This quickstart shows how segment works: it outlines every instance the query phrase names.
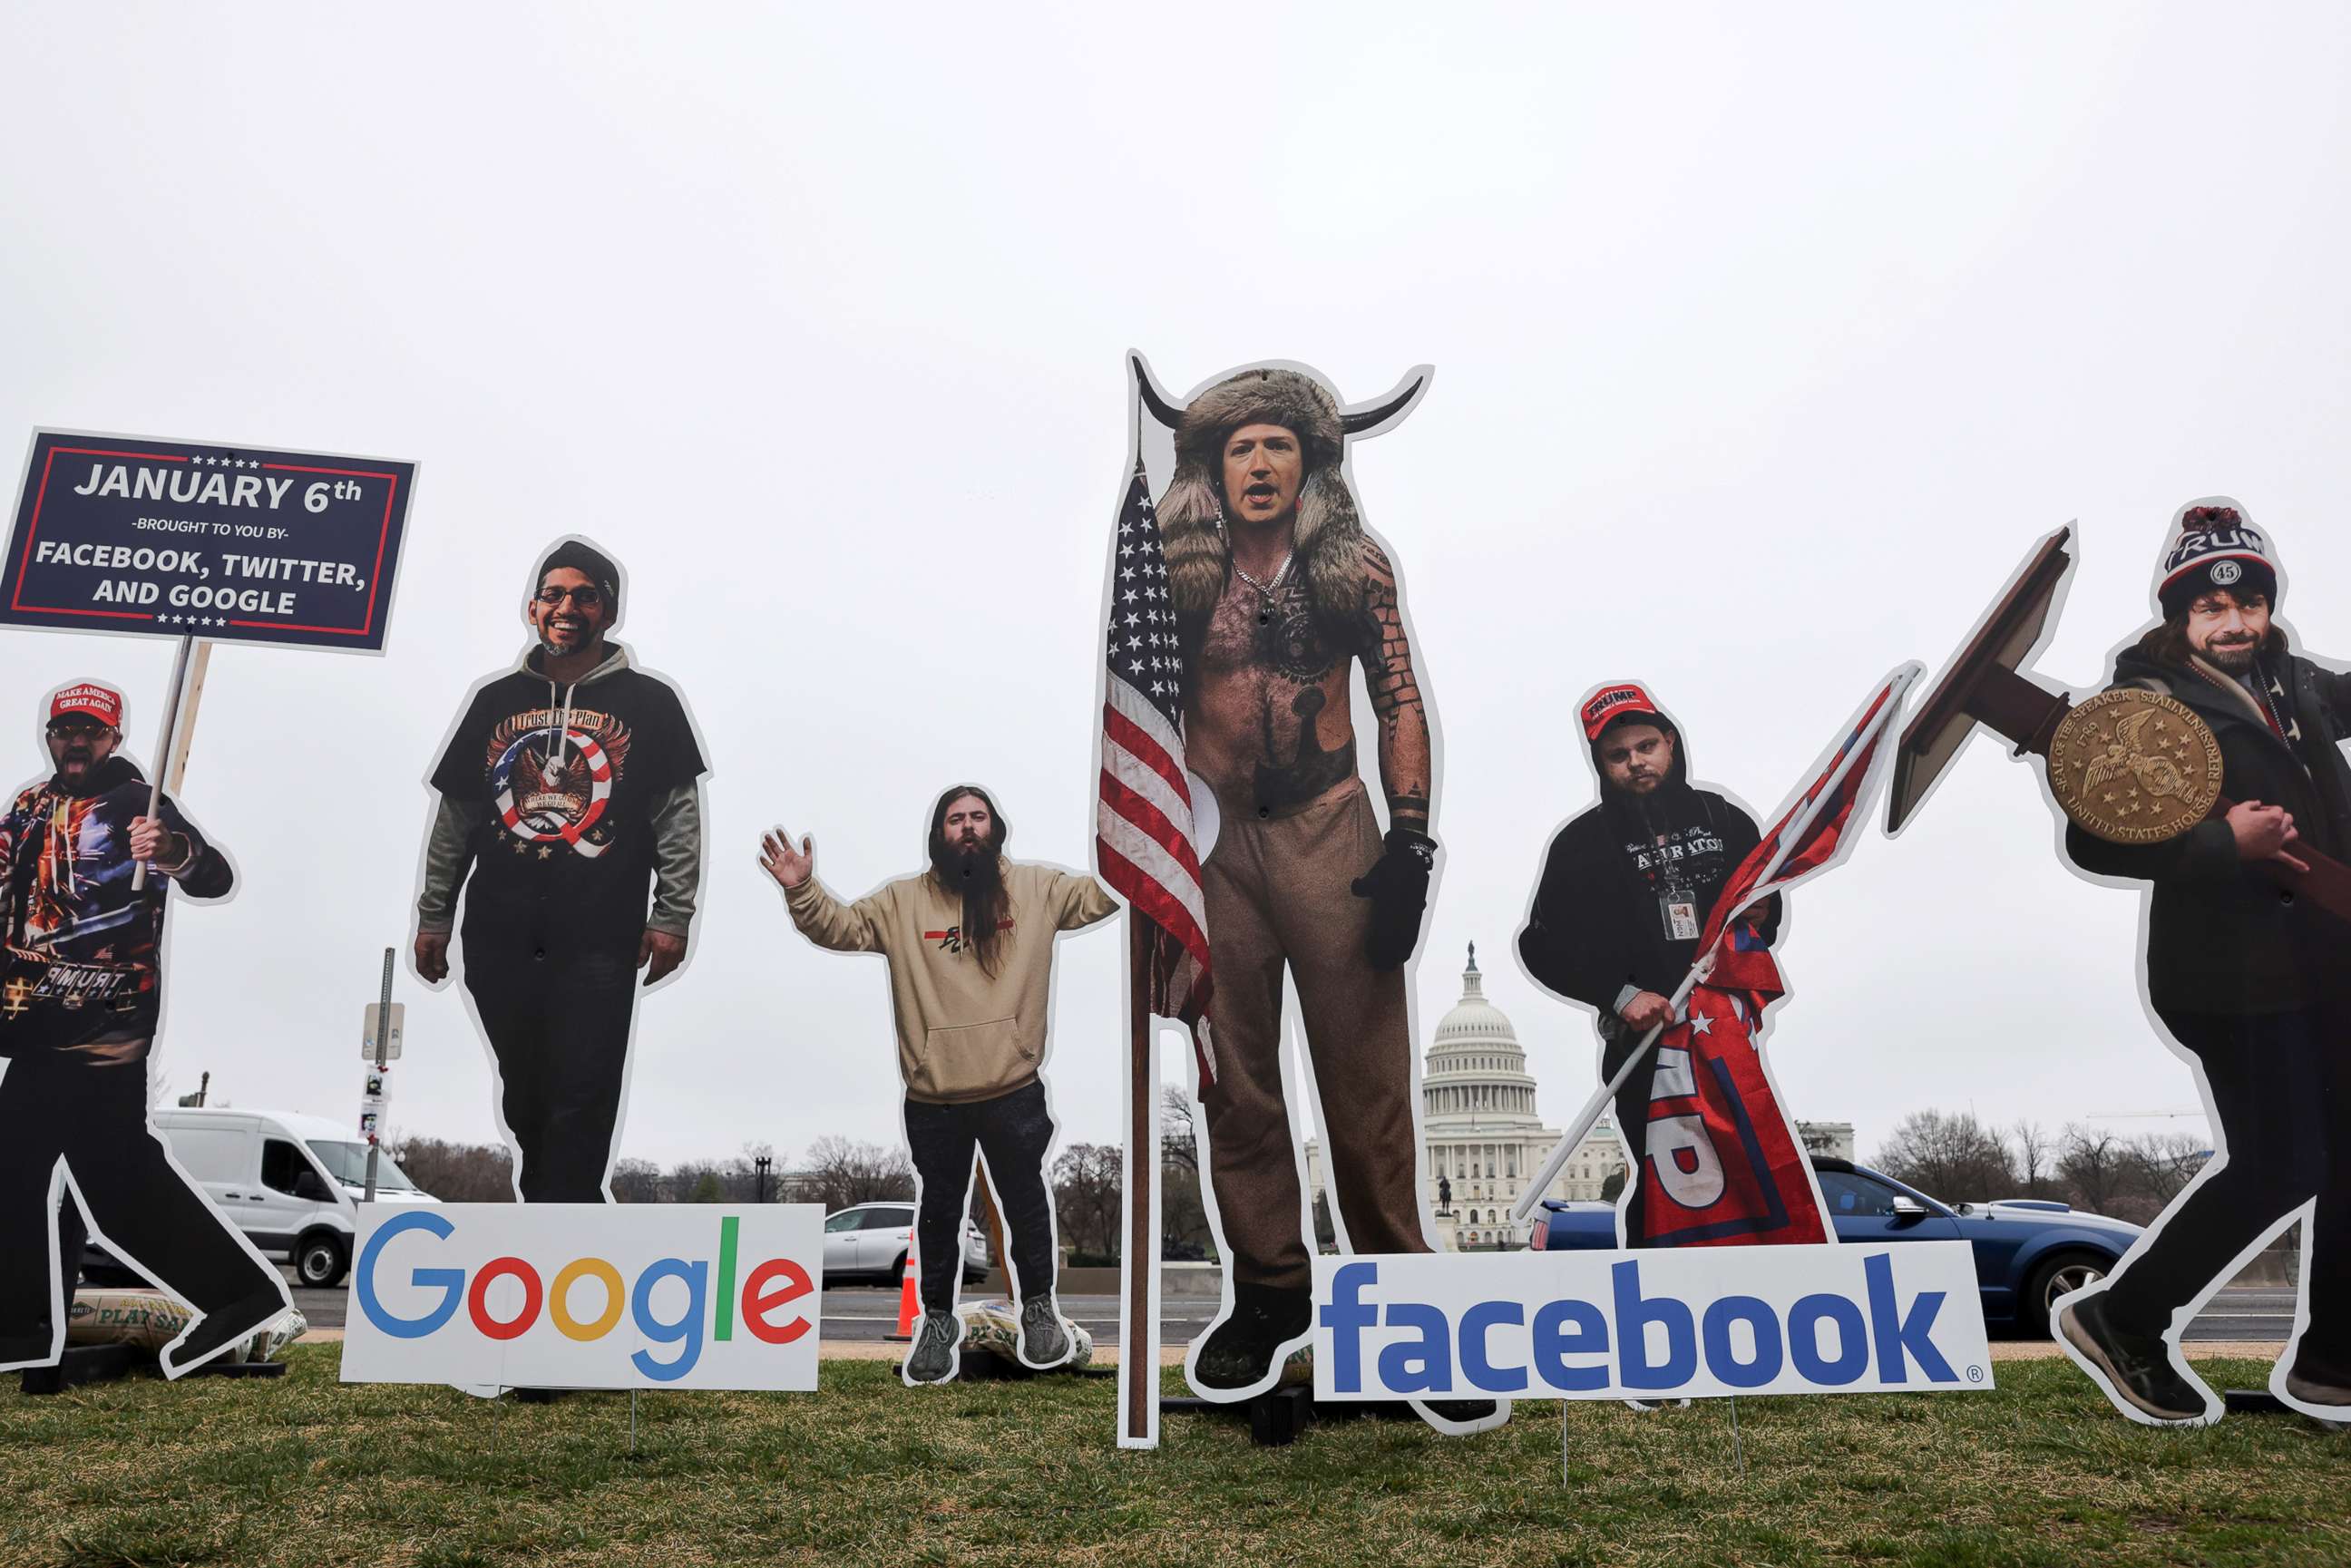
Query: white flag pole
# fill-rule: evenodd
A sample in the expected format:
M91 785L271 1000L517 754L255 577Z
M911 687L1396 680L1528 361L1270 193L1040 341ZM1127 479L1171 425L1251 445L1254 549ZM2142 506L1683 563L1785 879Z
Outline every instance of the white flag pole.
M191 653L196 643L193 633L179 637L164 717L153 759L146 816L151 819L158 818L165 774L169 767L178 729L183 691L186 685ZM135 863L131 888L135 893L144 890L150 862L142 861Z
M1781 891L1769 884L1795 845L1802 841L1821 811L1865 754L1871 754L1875 737L1899 715L1908 687L1924 670L1914 663L1897 669L1886 684L1886 694L1872 737L1855 739L1799 815L1782 831L1775 852L1747 894L1722 923L1716 943L1746 909ZM1593 1093L1510 1210L1513 1224L1524 1223L1541 1201L1543 1194L1667 1026L1663 1022L1650 1028L1613 1076ZM1714 949L1703 952L1670 997L1668 1020L1681 1010L1690 992L1712 969ZM1856 798L1853 813L1860 813L1865 803Z

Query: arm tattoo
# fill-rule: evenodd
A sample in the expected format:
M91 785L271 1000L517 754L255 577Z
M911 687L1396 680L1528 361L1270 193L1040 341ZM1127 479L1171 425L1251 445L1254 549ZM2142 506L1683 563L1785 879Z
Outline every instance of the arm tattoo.
M1379 724L1379 762L1393 823L1427 831L1432 810L1432 760L1427 720L1405 632L1397 579L1384 550L1368 539L1364 540L1365 591L1361 652L1370 700Z
M1418 708L1421 701L1404 627L1396 580L1384 551L1366 540L1364 549L1366 588L1364 613L1364 642L1362 649L1369 694L1374 711L1386 718L1405 706Z

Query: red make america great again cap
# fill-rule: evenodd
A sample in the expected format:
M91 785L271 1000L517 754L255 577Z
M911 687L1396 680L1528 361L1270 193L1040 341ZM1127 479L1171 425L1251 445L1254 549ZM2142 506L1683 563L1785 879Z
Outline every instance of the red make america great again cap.
M85 682L64 687L54 695L49 705L48 718L50 722L70 715L83 715L96 719L110 728L120 728L122 700L120 694L101 685Z
M1627 714L1644 714L1662 718L1663 715L1641 685L1625 681L1604 686L1583 704L1580 714L1589 741L1595 740L1608 723Z

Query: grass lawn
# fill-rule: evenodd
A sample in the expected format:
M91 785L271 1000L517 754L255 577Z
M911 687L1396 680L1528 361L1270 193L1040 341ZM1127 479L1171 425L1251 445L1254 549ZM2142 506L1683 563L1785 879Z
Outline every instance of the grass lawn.
M36 1399L0 1386L0 1564L425 1564L813 1563L2339 1563L2351 1560L2351 1437L2294 1416L2234 1416L2205 1432L2146 1431L2124 1421L2063 1361L2002 1363L1996 1393L1742 1400L1745 1479L1734 1469L1728 1412L1719 1401L1649 1416L1590 1403L1570 1407L1564 1485L1559 1406L1522 1404L1510 1427L1478 1439L1443 1439L1416 1422L1363 1419L1316 1426L1290 1448L1255 1449L1239 1423L1172 1415L1155 1454L1113 1448L1113 1380L981 1384L909 1392L883 1362L826 1362L819 1396L655 1393L642 1399L639 1456L629 1457L626 1395L581 1395L549 1406L479 1401L444 1389L340 1385L337 1346L296 1347L289 1375L271 1382L141 1378ZM2214 1385L2264 1386L2265 1364L2201 1362Z

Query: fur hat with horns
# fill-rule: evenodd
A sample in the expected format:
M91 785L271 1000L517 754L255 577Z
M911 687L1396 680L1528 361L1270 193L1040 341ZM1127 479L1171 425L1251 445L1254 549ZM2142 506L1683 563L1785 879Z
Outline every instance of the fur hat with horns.
M1316 620L1324 625L1343 625L1361 610L1364 591L1363 534L1356 504L1343 476L1344 438L1373 433L1409 408L1428 381L1425 367L1412 374L1396 394L1363 412L1343 412L1332 394L1315 378L1292 369L1251 369L1218 382L1179 409L1165 400L1138 359L1133 367L1146 407L1175 432L1175 477L1156 506L1172 605L1181 618L1196 622L1209 614L1228 584L1231 556L1222 510L1222 448L1232 431L1251 423L1280 424L1299 436L1307 469L1299 496L1294 538L1296 570Z

